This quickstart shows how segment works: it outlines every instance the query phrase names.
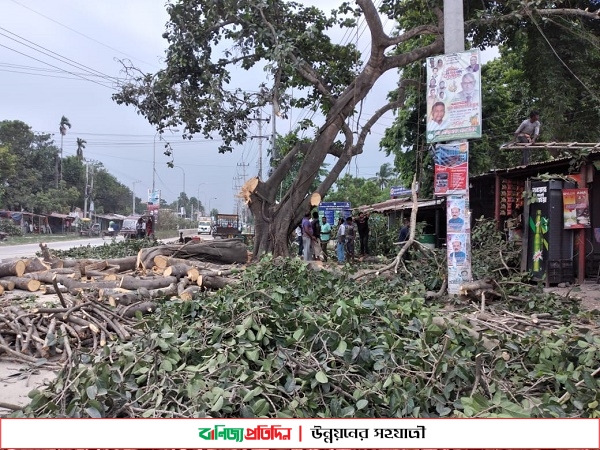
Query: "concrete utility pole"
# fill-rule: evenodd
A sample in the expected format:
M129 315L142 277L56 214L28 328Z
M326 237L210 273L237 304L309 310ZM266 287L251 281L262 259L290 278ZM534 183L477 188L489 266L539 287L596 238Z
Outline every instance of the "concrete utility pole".
M463 5L462 0L444 0L443 4L444 10L444 46L445 54L465 52L464 18ZM471 274L471 240L470 223L466 232L466 246L465 251L466 255L465 262L469 274ZM469 198L469 180L467 171L466 190L465 194L457 196L464 199L464 204L470 211ZM458 294L457 286L448 284L448 292L452 294ZM471 217L469 212L467 218L469 221ZM472 274L468 280L472 280Z
M461 0L444 0L443 6L444 8L444 50L446 54L451 53L463 52L465 50L464 21L463 4Z
M84 201L84 218L88 217L87 216L87 208L88 202L89 188L88 184L89 182L89 167L87 161L86 162L86 180L85 184Z

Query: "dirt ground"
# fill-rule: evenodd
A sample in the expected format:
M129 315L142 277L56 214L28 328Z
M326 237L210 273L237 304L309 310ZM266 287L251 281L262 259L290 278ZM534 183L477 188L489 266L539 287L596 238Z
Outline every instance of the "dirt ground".
M32 368L25 364L5 359L0 356L0 416L9 413L9 409L3 407L2 403L21 406L26 405L29 401L27 394L32 390L41 388L57 376L55 371L38 368ZM581 299L581 310L594 311L600 312L600 284L596 284L595 280L589 281L580 286L558 287L547 288L546 291L555 292L563 296ZM7 292L0 299L0 311L2 305L14 301L18 301L15 297L22 297L26 293L31 303L31 294L18 291ZM55 295L43 295L39 294L34 302L39 304L60 303Z

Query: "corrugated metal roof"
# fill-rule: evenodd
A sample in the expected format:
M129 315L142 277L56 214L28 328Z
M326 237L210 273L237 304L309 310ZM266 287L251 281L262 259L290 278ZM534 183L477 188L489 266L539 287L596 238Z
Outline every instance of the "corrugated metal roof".
M370 205L364 205L357 208L359 211L366 212L378 212L382 213L392 211L408 209L412 209L413 203L411 199L402 198L404 199L391 199L383 202ZM418 200L418 204L419 208L426 208L440 205L443 201L443 199L432 199L428 200Z

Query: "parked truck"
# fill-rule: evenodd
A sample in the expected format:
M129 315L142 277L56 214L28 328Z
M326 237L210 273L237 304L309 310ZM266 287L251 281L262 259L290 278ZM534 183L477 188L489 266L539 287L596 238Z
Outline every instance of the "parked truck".
M200 234L212 234L212 226L213 226L211 217L198 217L198 224L197 233Z

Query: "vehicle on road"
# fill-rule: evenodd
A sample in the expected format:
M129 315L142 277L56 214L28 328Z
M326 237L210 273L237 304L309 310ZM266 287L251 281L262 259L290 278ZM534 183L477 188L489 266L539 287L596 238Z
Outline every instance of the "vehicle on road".
M82 229L80 231L80 236L99 237L101 234L101 225L98 223L90 224L90 219L82 219L83 225Z
M154 237L154 218L150 215L132 215L127 217L123 220L123 224L119 233L126 239L132 239L143 238L147 236L150 230L149 237ZM141 231L138 227L138 224L141 220ZM150 227L148 227L148 221L152 221Z
M212 234L212 218L210 217L198 217L198 224L197 233L200 234Z
M241 236L241 229L239 220L239 216L235 214L217 214L215 223L213 227L213 236L223 238L232 238L236 237Z

